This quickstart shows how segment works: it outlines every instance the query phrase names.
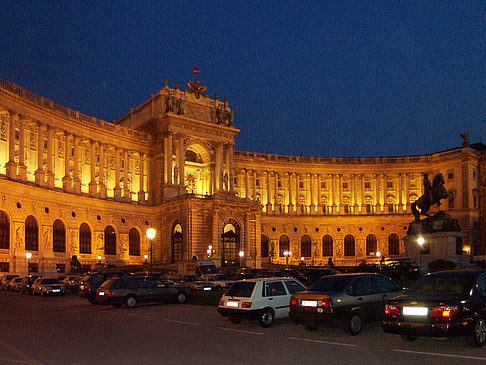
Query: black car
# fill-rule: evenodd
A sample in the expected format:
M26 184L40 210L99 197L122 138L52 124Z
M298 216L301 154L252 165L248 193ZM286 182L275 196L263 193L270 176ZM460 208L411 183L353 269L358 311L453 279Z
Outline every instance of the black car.
M419 336L432 337L447 337L464 336L471 346L480 347L486 342L486 270L464 270L462 271L444 271L426 275L416 282L413 286L400 296L387 300L385 304L385 318L382 322L382 328L386 333L399 334L405 340L414 342Z
M189 290L185 287L177 286L174 282L162 279L159 279L148 276L133 276L135 277L113 278L108 280L101 285L97 290L98 303L103 304L110 304L119 307L125 304L129 308L133 308L139 303L143 303L167 301L173 300L180 304L185 303L189 294Z
M133 276L132 274L124 271L101 271L84 276L79 282L79 296L83 298L87 298L90 303L95 304L97 303L97 297L96 292L99 287L106 281L111 278L124 277L129 277Z

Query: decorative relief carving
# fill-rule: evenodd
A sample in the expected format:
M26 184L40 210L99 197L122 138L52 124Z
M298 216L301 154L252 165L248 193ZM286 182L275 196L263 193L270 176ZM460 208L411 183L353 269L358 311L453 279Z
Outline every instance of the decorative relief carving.
M0 125L0 139L4 141L8 140L7 139L7 129L5 121L2 121Z

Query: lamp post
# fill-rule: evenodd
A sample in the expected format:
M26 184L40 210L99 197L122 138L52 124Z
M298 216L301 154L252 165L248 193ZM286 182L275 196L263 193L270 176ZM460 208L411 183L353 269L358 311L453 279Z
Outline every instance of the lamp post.
M422 254L423 246L425 242L425 239L421 236L420 235L417 239L417 242L420 247L420 266L422 266Z
M154 228L150 228L146 230L146 235L150 242L150 260L151 258L150 265L150 271L152 274L153 266L153 239L154 239L156 234L156 230Z
M244 251L239 251L239 255L240 267L242 267L242 260L244 256Z
M27 265L28 273L27 271L27 276L31 275L30 274L30 260L32 256L32 253L28 252L26 252Z
M283 254L286 259L286 269L288 269L289 262L289 258L292 254L292 252L290 251L284 251Z
M101 264L101 256L97 256L98 262L98 264Z

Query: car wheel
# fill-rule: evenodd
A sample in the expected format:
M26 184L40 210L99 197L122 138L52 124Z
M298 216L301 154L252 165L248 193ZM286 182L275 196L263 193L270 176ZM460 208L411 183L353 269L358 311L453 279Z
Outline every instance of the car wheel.
M177 301L180 305L181 304L185 303L187 298L185 294L181 292L182 293L178 293L177 297Z
M469 336L466 336L466 340L469 345L475 347L479 347L483 346L486 342L486 321L485 319L480 317L474 321L472 332Z
M357 335L361 332L362 326L362 316L357 312L353 312L349 317L347 323L347 332L352 335Z
M400 336L403 340L408 342L412 342L418 339L419 336L413 335L400 335Z
M318 328L318 326L312 325L307 325L305 328L310 331L316 331Z
M265 328L271 326L272 323L274 318L273 312L269 309L264 309L261 313L259 319L261 326Z
M230 321L235 324L238 324L242 322L242 319L240 318L234 317L230 317Z
M136 306L137 302L137 300L134 296L130 296L126 298L126 305L128 308L132 308Z

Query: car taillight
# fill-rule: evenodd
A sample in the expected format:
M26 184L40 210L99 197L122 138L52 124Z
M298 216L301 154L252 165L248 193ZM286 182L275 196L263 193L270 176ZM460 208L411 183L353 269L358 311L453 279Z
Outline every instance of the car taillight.
M317 303L318 307L331 307L331 302L330 298L325 298L323 299L318 301Z
M222 300L219 301L219 306L224 306L224 301Z
M385 304L385 314L390 315L400 315L399 309L395 306L387 304Z
M432 317L441 318L448 318L452 316L458 311L458 307L456 306L438 306L440 307L436 307L432 308L431 315Z
M297 305L297 301L296 299L292 297L290 302L290 306L293 307L295 307Z
M243 302L242 304L242 308L250 308L252 303L253 302Z

